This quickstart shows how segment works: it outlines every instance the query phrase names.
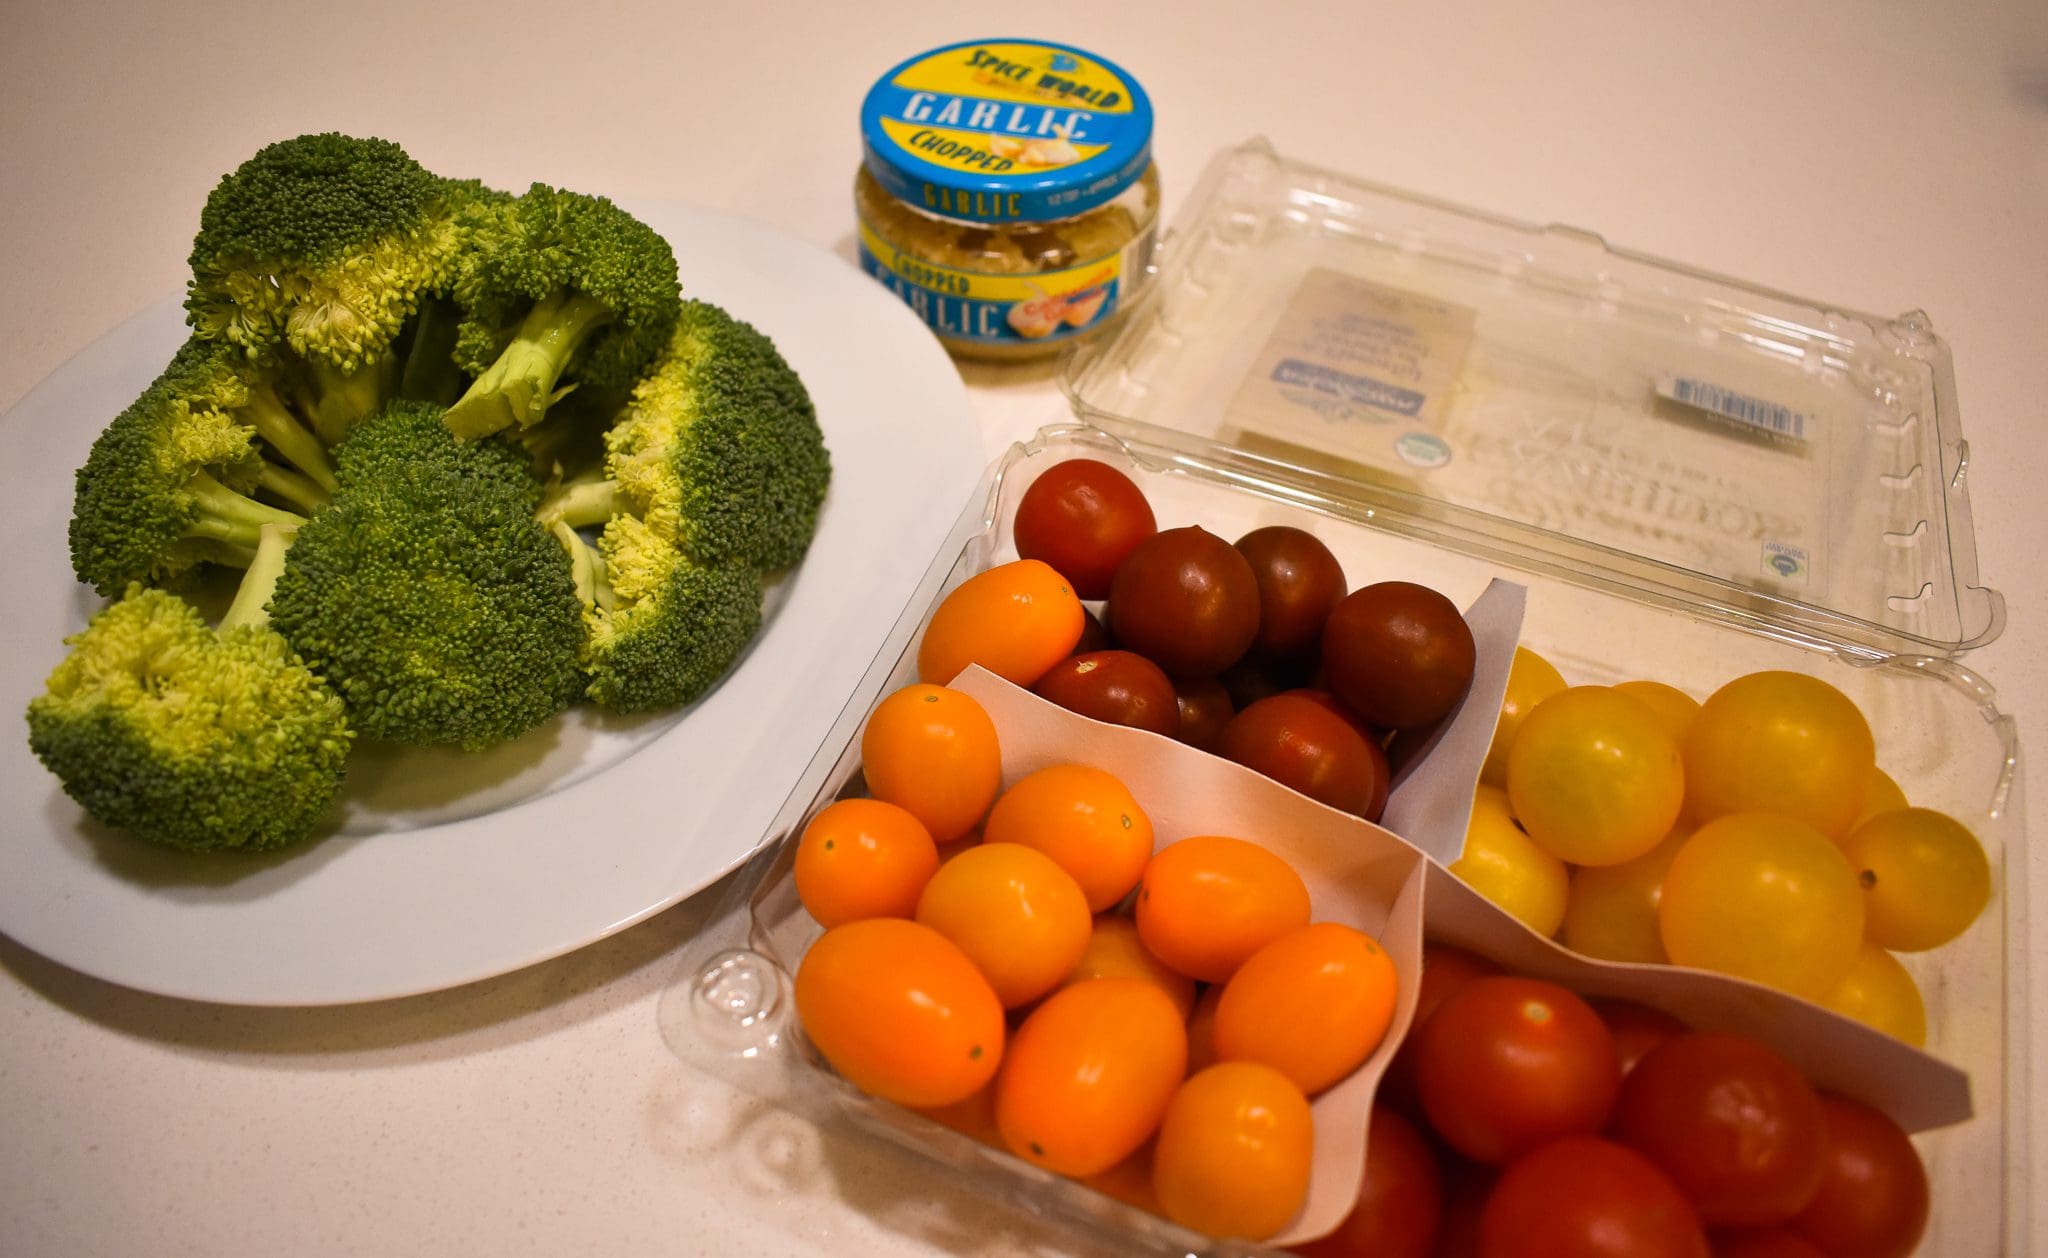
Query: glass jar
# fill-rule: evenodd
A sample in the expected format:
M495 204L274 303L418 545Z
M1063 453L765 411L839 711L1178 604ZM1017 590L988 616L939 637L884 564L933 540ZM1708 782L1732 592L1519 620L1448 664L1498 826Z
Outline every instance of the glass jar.
M1011 361L1044 357L1110 326L1150 279L1159 208L1159 181L1150 153L1152 107L1139 84L1115 65L1075 48L1036 41L971 41L923 53L890 70L870 91L861 111L865 155L854 185L862 267L903 299L958 357Z

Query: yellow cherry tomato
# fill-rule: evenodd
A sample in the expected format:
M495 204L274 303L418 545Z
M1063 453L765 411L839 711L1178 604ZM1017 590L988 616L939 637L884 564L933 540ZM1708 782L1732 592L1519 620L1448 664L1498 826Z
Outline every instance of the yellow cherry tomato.
M1976 920L1990 900L1991 884L1990 864L1980 843L1967 827L1939 811L1911 807L1881 812L1860 825L1841 842L1863 890L1869 938L1886 949L1920 952L1949 942Z
M1660 935L1672 963L1728 973L1814 1000L1828 998L1849 972L1864 936L1864 900L1854 872L1840 848L1814 827L1792 816L1766 813L1736 813L1704 824L1680 846L1667 872L1659 908Z
M1926 1035L1926 1010L1916 982L1897 958L1876 943L1865 941L1847 975L1822 1004L1846 1016L1857 1019L1915 1047L1924 1047Z
M1678 747L1651 709L1640 701L1607 687L1576 687L1546 699L1526 716L1510 750L1507 790L1514 816L1537 844L1561 860L1580 865L1610 865L1633 859L1655 847L1672 829L1685 796L1686 781Z
M1555 934L1566 913L1570 876L1564 863L1537 845L1515 822L1505 791L1482 784L1477 790L1463 851L1448 870L1540 935L1547 937Z
M1852 700L1826 681L1794 671L1765 671L1734 679L1706 699L1683 741L1688 816L1697 823L1739 812L1764 811L1796 816L1832 839L1842 837L1860 812L1874 766L1874 740L1866 720Z
M1660 964L1669 962L1658 927L1658 909L1666 872L1689 833L1681 829L1643 856L1615 866L1581 868L1573 872L1563 920L1562 939L1566 946L1581 954L1610 961Z
M1873 765L1872 774L1866 786L1862 808L1853 825L1858 826L1879 813L1910 807L1909 801L1902 789L1890 775Z
M1481 773L1481 782L1505 789L1508 753L1522 720L1539 703L1566 688L1566 682L1557 669L1541 656L1525 647L1517 646L1512 662L1501 711Z
M1667 684L1648 680L1633 680L1615 684L1612 689L1643 702L1657 717L1674 739L1681 742L1701 707L1700 702L1681 690Z

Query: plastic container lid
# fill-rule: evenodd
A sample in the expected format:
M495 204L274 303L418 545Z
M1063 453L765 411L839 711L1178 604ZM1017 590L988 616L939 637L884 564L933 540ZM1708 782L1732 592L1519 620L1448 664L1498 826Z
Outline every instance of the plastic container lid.
M865 167L891 195L914 207L951 218L982 222L1035 221L1074 216L1108 202L1139 178L1151 161L1152 107L1140 84L1119 66L1078 48L1034 39L965 41L919 54L891 69L871 88L861 106Z
M1979 585L1965 479L1970 453L1962 437L1949 350L1918 312L1892 319L1859 314L1623 251L1582 230L1514 222L1291 162L1257 139L1215 157L1162 246L1159 282L1114 338L1077 349L1062 376L1077 414L1140 448L1246 485L1472 554L1859 659L1953 655L1995 639L2005 623L2001 596Z

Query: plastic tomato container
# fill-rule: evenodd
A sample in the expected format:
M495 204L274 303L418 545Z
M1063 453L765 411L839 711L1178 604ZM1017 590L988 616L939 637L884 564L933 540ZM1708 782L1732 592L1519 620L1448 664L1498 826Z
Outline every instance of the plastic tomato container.
M2002 601L1977 583L1949 352L1919 317L1879 320L1615 251L1584 233L1513 223L1298 166L1257 141L1217 156L1168 242L1153 293L1112 341L1082 348L1066 365L1066 388L1081 423L1049 428L997 461L751 860L729 880L662 1000L662 1031L679 1056L813 1123L855 1126L928 1159L933 1171L1003 1207L1139 1253L1267 1253L1195 1234L853 1089L824 1066L794 1022L789 980L817 928L799 904L789 875L796 831L826 801L860 791L859 732L875 701L914 678L917 636L937 601L968 576L1015 556L1009 523L1025 487L1047 466L1080 455L1119 465L1143 488L1162 527L1196 523L1227 539L1270 523L1310 528L1336 552L1350 581L1419 580L1466 607L1497 577L1527 588L1521 638L1577 684L1653 678L1702 697L1742 673L1783 668L1820 676L1853 698L1872 724L1880 763L1915 803L1957 816L1982 839L1995 870L1993 903L1958 941L1905 959L1926 998L1929 1054L1966 1073L1973 1117L1915 1135L1933 1185L1933 1215L1920 1252L1955 1256L2026 1248L2026 1108L2024 955L2007 943L2024 922L2024 838L2015 725L1960 657L2002 629Z

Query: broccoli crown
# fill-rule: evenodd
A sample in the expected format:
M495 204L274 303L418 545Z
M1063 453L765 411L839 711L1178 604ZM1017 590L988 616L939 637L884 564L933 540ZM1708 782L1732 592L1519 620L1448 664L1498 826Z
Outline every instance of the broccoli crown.
M480 186L445 180L422 167L393 142L323 132L282 141L264 147L221 181L207 199L193 245L187 303L188 320L201 336L261 352L281 344L343 372L354 371L386 350L424 294L451 284L470 208L487 197Z
M113 596L134 582L161 583L206 560L246 565L263 522L298 524L301 517L249 497L265 475L264 449L253 427L238 420L235 409L249 401L248 379L225 365L215 353L189 343L158 378L103 430L77 473L69 539L75 573L103 595Z
M443 426L441 407L399 402L356 427L334 453L342 488L299 532L271 605L272 623L342 697L358 730L367 736L408 744L451 744L474 751L514 737L563 710L581 690L582 609L559 546L531 515L538 493L519 451L502 442L461 444Z
M537 184L481 221L453 291L466 316L456 345L456 361L473 375L484 375L510 346L550 329L529 327L538 306L550 322L562 323L571 312L579 324L573 361L557 365L554 375L620 387L630 385L658 355L675 326L680 299L677 263L666 239L607 199ZM593 308L563 313L557 307L572 298Z
M602 589L586 607L588 698L611 711L629 713L667 709L695 701L730 670L756 634L763 620L760 577L746 565L698 566L632 516L621 515L607 522L598 544Z
M810 398L800 379L766 336L713 304L687 301L674 335L654 370L637 385L626 411L607 434L608 471L626 502L657 532L671 538L695 562L714 566L741 561L761 571L776 571L798 562L813 537L830 479L830 461Z
M259 625L241 625L216 633L187 602L171 593L137 586L66 641L71 650L27 709L31 748L83 808L99 821L166 845L194 850L275 848L300 840L312 830L340 788L351 739L342 703L294 655L279 634Z

